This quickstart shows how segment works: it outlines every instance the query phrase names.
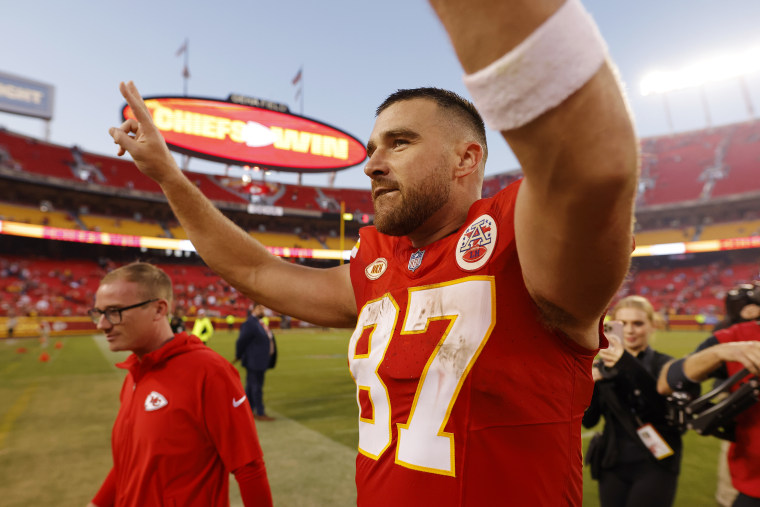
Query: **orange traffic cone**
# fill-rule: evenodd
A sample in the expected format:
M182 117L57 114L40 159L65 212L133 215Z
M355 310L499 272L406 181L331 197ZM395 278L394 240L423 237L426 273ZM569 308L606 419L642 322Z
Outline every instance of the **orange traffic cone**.
M55 348L57 349L61 349L63 347L63 343L61 341L57 341L55 344Z
M20 347L16 349L16 353L21 354L23 354L27 352L27 349L24 347Z
M40 354L39 359L40 362L48 362L50 359L50 355L46 352L44 352Z

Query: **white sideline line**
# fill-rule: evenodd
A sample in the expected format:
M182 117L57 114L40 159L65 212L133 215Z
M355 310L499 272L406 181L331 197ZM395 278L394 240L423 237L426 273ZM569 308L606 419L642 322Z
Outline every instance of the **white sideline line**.
M124 360L130 354L127 352L112 352L109 347L106 337L102 334L91 335L91 337L103 355L106 361L114 371L122 371L114 365Z
M356 505L355 486L355 461L357 452L355 448L343 445L322 434L276 412L268 411L276 420L269 422L255 422L263 451L275 507L307 507L329 505L336 506L345 506ZM231 476L231 507L242 507L238 490ZM294 483L300 484L298 488L293 487Z

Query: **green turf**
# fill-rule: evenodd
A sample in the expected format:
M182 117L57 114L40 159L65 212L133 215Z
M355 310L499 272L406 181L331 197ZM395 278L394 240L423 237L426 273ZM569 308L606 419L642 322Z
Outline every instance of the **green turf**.
M347 348L351 330L334 330L328 333L318 330L290 330L277 333L278 357L277 367L267 373L265 379L264 400L267 408L282 414L345 445L355 449L358 442L357 412L355 400L355 387L347 366ZM234 358L234 339L219 333L211 345L225 357ZM245 378L245 371L239 367L241 377Z
M118 406L118 396L121 380L90 338L65 338L61 350L51 346L43 350L32 340L18 341L14 344L0 343L0 454L0 497L4 506L50 505L85 505L94 493L110 467L110 431ZM47 363L37 360L43 351L51 356ZM28 348L25 354L16 353L19 347Z
M104 353L92 337L73 337L60 340L64 346L60 350L54 347L55 339L46 350L52 359L46 363L37 361L42 350L35 341L0 342L0 503L5 507L25 506L83 506L89 501L110 467L110 432L118 407L118 393L124 373L112 366L125 354ZM259 422L258 426L276 506L340 506L354 504L353 466L358 436L353 382L348 371L345 354L350 333L346 331L292 330L278 332L279 359L277 367L267 374L264 392L268 411L279 418L272 422ZM676 506L714 506L715 470L719 443L716 439L700 437L692 432L686 435L686 447ZM707 334L694 332L660 332L655 348L679 356L689 353ZM210 346L229 359L233 357L235 333L217 332ZM586 477L584 485L584 506L598 506L595 482ZM233 506L241 504L233 482L231 497ZM15 351L22 346L28 350L23 355Z

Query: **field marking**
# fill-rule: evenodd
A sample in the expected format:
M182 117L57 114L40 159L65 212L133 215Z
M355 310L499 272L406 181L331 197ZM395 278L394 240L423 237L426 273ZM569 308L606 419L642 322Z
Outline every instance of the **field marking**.
M308 373L320 373L324 372L345 371L348 378L349 374L349 369L347 365L343 365L339 366L330 367L322 368L310 368ZM299 371L291 370L289 371L284 371L275 373L279 376L303 376L305 372Z
M355 486L355 462L357 453L356 449L334 441L322 433L307 427L296 421L273 411L268 411L276 420L269 422L256 421L257 432L264 454L268 477L273 490L275 506L301 507L330 505L335 506L345 506L356 505ZM242 507L237 488L231 485L231 507ZM294 483L300 485L296 488L292 487Z
M16 420L22 415L35 392L38 386L36 382L28 386L25 389L14 402L8 411L4 415L0 424L0 449L4 447L7 436L11 431Z

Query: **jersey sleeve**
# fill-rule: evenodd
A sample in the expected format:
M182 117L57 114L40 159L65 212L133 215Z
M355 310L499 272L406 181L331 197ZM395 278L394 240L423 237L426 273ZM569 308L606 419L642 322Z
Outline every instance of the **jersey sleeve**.
M252 412L241 383L237 369L219 356L207 370L203 388L203 410L208 432L226 468L232 471L262 457L262 452L258 439Z

